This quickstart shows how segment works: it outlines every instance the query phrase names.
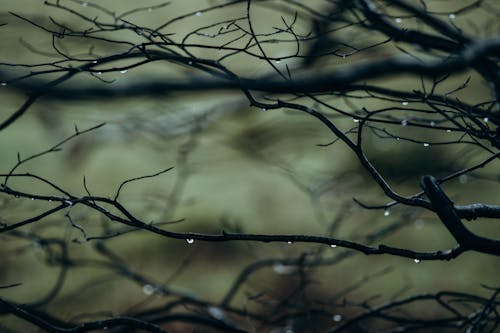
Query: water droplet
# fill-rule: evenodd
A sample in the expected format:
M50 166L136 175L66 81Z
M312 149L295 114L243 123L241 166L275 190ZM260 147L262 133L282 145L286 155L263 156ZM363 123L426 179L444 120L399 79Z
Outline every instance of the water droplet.
M452 13L451 13L448 15L449 19L455 19L456 17L456 15Z
M288 241L287 244L293 244L293 242L292 241Z
M266 108L262 108L262 111L267 111L267 109Z
M400 139L400 137L396 137L396 140L399 141Z
M152 12L153 9L150 7L148 8L148 12Z
M402 21L402 19L400 18L396 18L395 21L397 23L401 23Z
M338 246L335 244L331 244L330 246L331 248L335 248Z
M121 70L120 73L123 74L127 73L127 70Z
M277 61L276 59L276 64L280 64L281 62L282 61L278 59Z
M360 120L356 118L353 118L353 122L358 123Z
M389 210L385 210L384 212L384 216L389 216L390 214Z
M208 309L209 314L213 317L218 320L223 320L225 316L223 310L222 310L219 308L214 306L210 306Z
M431 121L430 124L431 127L433 127L437 124L433 121Z
M463 174L459 176L459 182L462 184L466 184L468 182L468 178L467 175Z
M402 106L406 106L410 103L408 101L404 101L400 104L404 105Z
M1 86L5 86L8 84L4 82L3 82L1 83L0 84Z
M431 145L428 143L423 143L424 148L425 147L429 147Z
M91 62L94 64L97 64L98 62L99 61L95 60Z
M273 265L273 269L276 274L283 275L287 275L291 274L296 271L296 267L289 265L285 265L280 263L276 263L278 264Z
M448 129L445 131L448 133L452 132L452 130Z
M15 198L19 198L19 195L15 195Z
M190 238L186 239L186 242L189 244L193 244L194 243L194 239L188 239Z
M199 11L195 13L196 16L200 16L203 14Z
M403 126L407 126L408 124L408 120L407 119L403 119L401 122L402 127Z
M225 29L228 29L228 26L226 25L221 28Z
M52 202L52 199L49 199L48 202Z
M143 290L144 294L149 295L155 294L154 293L156 289L155 287L149 284L145 284L143 287Z
M32 197L31 200L34 201L36 199Z
M343 53L342 58L345 59L346 57L345 53L344 55Z
M73 205L72 201L68 200L65 200L64 202L66 205L71 207Z
M414 262L418 264L418 262L419 264L421 260L419 259L414 259Z
M487 123L489 122L489 118L488 117L484 117L483 120L486 124Z
M333 321L338 322L342 321L343 317L343 316L339 314L336 314L332 317Z
M85 7L89 6L88 5L88 3L86 2L82 2L82 6Z
M102 75L102 72L98 71L100 72L95 73L98 75Z

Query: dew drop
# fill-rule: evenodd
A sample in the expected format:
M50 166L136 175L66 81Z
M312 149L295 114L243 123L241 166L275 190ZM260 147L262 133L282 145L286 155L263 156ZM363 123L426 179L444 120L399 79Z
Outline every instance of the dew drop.
M404 101L400 104L404 105L402 106L406 106L410 103L408 101Z
M148 8L148 12L152 12L152 8L150 8L152 7Z
M210 306L208 309L209 314L213 317L218 320L223 320L225 316L223 310L219 308L214 306Z
M452 13L451 13L448 15L449 19L455 19L456 17L456 15Z
M463 174L459 176L459 182L462 184L466 184L468 182L468 178L467 175Z
M1 83L0 84L1 86L5 86L8 84L4 82L3 82Z
M338 314L336 314L332 317L333 321L338 322L342 321L343 318L342 315Z
M353 118L353 122L356 123L358 123L360 120L356 118Z
M266 108L262 108L262 111L267 111L267 109Z
M423 143L424 148L425 147L429 147L431 145L428 143Z
M331 244L330 246L331 248L335 248L338 246L335 244Z
M384 216L389 216L390 214L389 210L385 210L384 212Z
M199 11L198 11L194 14L197 16L201 16L203 14Z
M32 197L31 200L34 201L36 199Z
M88 5L88 3L86 2L82 2L82 6L85 7L89 6Z
M191 65L193 64L192 61L189 61L188 64Z
M453 131L449 129L446 130L447 133L451 133Z
M123 74L127 73L127 70L121 70L120 73Z
M193 244L194 243L194 239L188 239L190 238L186 239L186 242L189 244Z
M288 241L287 244L293 244L293 242L292 241Z
M278 59L277 61L276 59L276 64L280 64L281 62L282 61Z
M95 74L99 75L102 75L102 72L98 72Z
M344 55L343 53L342 58L345 59L346 57L345 53Z
M52 199L49 199L48 202L52 202Z
M273 265L273 269L276 274L283 275L287 275L291 274L296 271L296 267L289 265L285 265L280 263L276 263L278 264Z
M431 127L433 127L437 124L433 121L431 121L430 124Z
M418 262L419 264L421 260L419 259L414 259L414 262L418 264Z
M489 118L488 117L484 117L483 120L486 124L487 123L489 122Z
M408 120L407 119L403 119L401 122L402 127L403 126L407 126L408 124Z
M221 28L225 29L228 29L228 26L226 25Z
M155 291L155 287L149 284L145 284L143 287L143 290L144 294L148 295L152 295Z
M396 137L396 140L399 141L400 139L400 137Z
M397 23L401 23L402 21L402 19L400 18L396 18L395 21Z
M98 62L99 61L95 60L91 62L94 64L97 64Z

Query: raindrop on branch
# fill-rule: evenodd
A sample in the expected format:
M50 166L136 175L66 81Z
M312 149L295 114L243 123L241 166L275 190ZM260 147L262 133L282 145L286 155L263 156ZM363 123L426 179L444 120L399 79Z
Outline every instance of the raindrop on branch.
M459 182L462 184L466 184L468 182L468 178L467 175L463 174L459 176Z
M396 17L395 22L399 24L400 22L401 24L402 20L401 18L397 18Z
M288 275L293 273L296 271L296 267L295 266L280 264L282 263L278 263L274 265L273 264L273 269L276 274L283 275Z
M145 284L143 287L143 290L144 294L148 295L152 295L154 293L156 288L153 286L149 284Z
M203 14L199 11L198 11L194 14L197 16L201 16Z
M292 241L288 241L287 244L293 244L293 242Z
M389 210L385 210L384 212L384 216L389 216L390 214Z
M429 147L431 145L428 143L423 143L424 148L425 147Z
M343 317L343 316L339 314L336 314L332 317L333 321L338 322L342 321Z
M278 59L277 61L276 59L276 64L280 64L281 62L282 61Z
M455 19L456 17L456 15L452 13L451 13L448 15L449 19Z
M403 119L401 122L402 127L403 126L407 126L408 124L408 120L407 119Z
M433 127L437 124L433 121L431 121L430 124L431 127Z
M408 101L404 101L400 104L404 105L402 106L406 106L410 103Z
M123 74L127 73L127 70L121 70L120 73Z
M192 239L188 238L187 240L186 238L186 242L189 244L193 244L194 243L194 239Z
M152 8L150 6L148 9L148 12L152 12Z
M414 259L414 262L418 264L418 262L419 264L421 260L419 259Z
M487 123L489 122L489 118L488 117L484 117L483 120L486 124Z
M266 108L262 108L262 111L267 111L267 109Z
M338 246L335 244L331 244L330 246L331 248L335 248Z
M0 84L1 86L5 86L8 84L4 82L3 82L1 83Z
M89 6L88 5L88 3L86 2L82 2L82 6L85 7Z

